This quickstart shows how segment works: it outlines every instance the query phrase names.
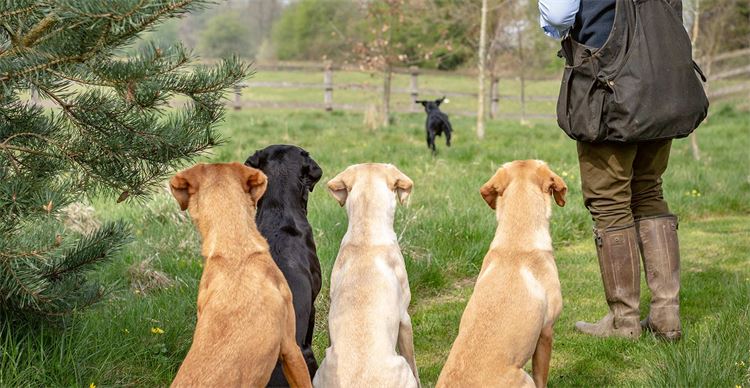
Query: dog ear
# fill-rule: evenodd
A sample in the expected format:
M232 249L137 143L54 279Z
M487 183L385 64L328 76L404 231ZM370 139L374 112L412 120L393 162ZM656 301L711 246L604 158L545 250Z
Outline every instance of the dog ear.
M404 205L406 204L411 193L413 186L413 181L407 176L397 168L395 166L391 166L392 168L392 172L389 180L392 182L390 186L392 190L394 190L401 204Z
M562 207L566 204L567 184L545 164L540 168L541 182L541 187L543 192L552 194L558 206Z
M345 170L327 182L327 187L329 192L332 197L337 200L340 206L344 206L347 199L348 194L350 187L345 180L348 178L348 172L349 171Z
M418 101L415 102L419 103L425 107L427 106L428 101L422 100Z
M172 194L177 201L182 211L184 211L188 208L190 196L196 193L198 189L199 180L198 177L203 169L202 163L181 171L171 178L169 182L170 189Z
M446 97L447 96L443 96L442 98L435 100L436 105L439 106L440 106L441 103L443 103Z
M302 168L302 180L303 182L310 192L312 192L317 182L321 179L323 172L319 165L306 153L306 159L305 163Z
M235 162L236 167L240 170L245 192L249 193L253 201L256 205L267 189L267 177L261 170L236 163Z
M493 210L496 209L497 198L502 195L509 182L507 171L501 167L496 172L480 189L480 193L485 201Z
M255 168L261 168L261 164L263 163L265 158L265 154L263 150L256 150L255 153L247 158L244 164L247 166Z

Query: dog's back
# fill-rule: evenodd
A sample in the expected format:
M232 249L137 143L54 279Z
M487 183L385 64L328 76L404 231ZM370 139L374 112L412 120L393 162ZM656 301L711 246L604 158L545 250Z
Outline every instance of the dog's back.
M459 349L470 349L470 352L451 352L440 377L452 383L460 382L460 386L533 386L533 380L521 370L532 356L542 327L550 320L554 320L559 312L549 308L561 300L559 295L551 295L541 284L556 284L559 294L559 285L556 268L550 254L545 252L500 252L493 250L486 254L484 261L491 263L481 273L476 282L474 291L462 315L459 333L452 347Z
M170 187L182 210L189 209L192 220L202 237L201 252L205 259L205 265L199 286L197 305L197 321L192 345L173 382L172 386L261 386L266 384L277 361L281 359L285 366L285 372L293 386L310 386L309 374L300 350L294 339L295 319L291 292L281 272L271 258L267 242L259 233L254 222L255 205L266 190L266 177L261 171L235 163L201 164L180 172L170 180Z
M349 223L331 274L329 328L331 344L313 382L318 387L382 386L387 387L417 387L418 376L414 359L411 322L407 311L411 296L405 266L393 227L393 215L396 204L396 195L403 204L411 191L412 181L393 166L373 164L351 166L328 183L329 190L342 206L346 205Z
M269 378L272 370L278 359L279 345L282 341L282 332L278 329L286 325L287 317L284 294L289 292L279 271L267 253L255 254L243 259L215 256L208 258L201 280L199 294L199 319L196 324L193 343L200 346L192 346L179 371L172 386L233 386L254 382L264 384ZM262 337L247 334L248 327L257 333L264 333ZM263 306L264 314L257 314L258 307ZM265 292L268 290L279 290L276 292Z
M248 158L245 164L263 171L268 176L268 189L259 202L256 220L259 232L268 240L272 256L288 283L293 295L293 301L296 317L296 339L306 361L311 377L315 374L318 366L312 348L312 342L315 319L315 309L314 304L322 284L320 265L317 254L312 229L306 217L308 196L322 175L322 170L304 149L290 145L272 145L256 152ZM273 387L288 386L279 362L274 370L268 385Z
M441 136L445 132L447 136L450 136L452 129L448 116L437 108L429 113L428 114L426 124L427 128L429 128L434 132L436 136Z
M397 245L368 249L365 253L357 246L342 246L333 269L330 310L336 313L329 316L329 327L331 347L326 350L325 358L316 378L316 386L339 386L344 387L359 386L366 381L369 386L403 386L403 381L414 381L408 362L395 351L404 301L408 304L409 295L403 295L400 281L392 269L404 265Z
M425 128L427 137L427 145L434 153L436 152L435 141L435 136L441 136L444 132L446 139L446 144L449 148L451 144L452 126L447 115L441 111L439 107L442 102L446 100L444 96L443 98L432 101L430 100L426 100L414 101L420 103L424 106L427 116L425 124Z
M487 203L496 213L498 224L494 238L485 258L472 295L462 317L458 334L438 381L437 387L469 386L545 386L552 340L552 326L562 310L562 298L549 230L551 207L550 192L562 207L567 187L542 161L517 161L505 165L483 186L480 192ZM534 380L523 369L523 365L534 356Z

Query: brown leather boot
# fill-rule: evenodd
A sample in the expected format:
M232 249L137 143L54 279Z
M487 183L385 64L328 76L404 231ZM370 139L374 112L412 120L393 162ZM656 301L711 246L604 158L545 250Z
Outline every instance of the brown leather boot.
M667 340L673 341L681 339L681 326L679 314L680 266L679 246L677 233L678 225L677 217L673 215L664 215L660 216L643 218L636 221L636 225L646 276L647 283L652 295L649 316L641 322L643 328L652 331L657 337Z
M641 326L639 320L640 278L639 257L636 230L634 225L623 227L616 227L603 230L595 230L597 252L606 299L611 312L597 323L577 322L575 326L577 330L585 334L602 337L614 336L635 339L639 338L641 333Z

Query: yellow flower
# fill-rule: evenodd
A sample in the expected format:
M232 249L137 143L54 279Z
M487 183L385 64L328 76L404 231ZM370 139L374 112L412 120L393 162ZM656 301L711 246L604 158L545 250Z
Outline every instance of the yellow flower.
M152 327L151 330L152 333L155 334L163 334L164 332L165 331L158 327Z
M126 334L129 334L130 333L128 329L126 328L124 330L123 328L123 332Z
M92 381L89 386L89 388L96 388L96 386Z

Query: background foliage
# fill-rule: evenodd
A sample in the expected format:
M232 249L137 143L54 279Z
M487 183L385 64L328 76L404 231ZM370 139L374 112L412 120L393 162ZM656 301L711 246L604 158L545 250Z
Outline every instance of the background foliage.
M88 281L84 272L111 256L130 238L127 226L115 219L84 233L63 227L58 219L62 209L90 194L114 196L118 201L145 196L172 171L218 142L212 128L223 116L223 92L246 75L247 67L232 57L215 66L190 66L191 55L181 46L158 47L148 44L134 56L120 57L117 53L133 42L137 34L167 19L179 16L206 3L198 0L178 2L162 0L94 2L70 0L66 1L23 1L5 2L0 5L0 153L0 318L57 317L91 304L103 295L100 285ZM36 92L56 108L50 111L26 100L29 91ZM178 96L183 100L182 108L165 111L171 101Z

